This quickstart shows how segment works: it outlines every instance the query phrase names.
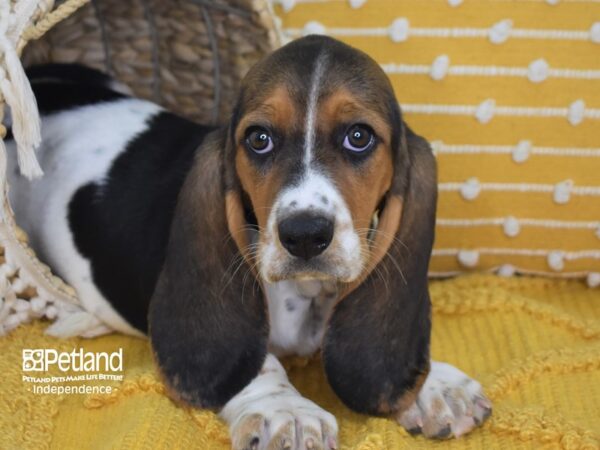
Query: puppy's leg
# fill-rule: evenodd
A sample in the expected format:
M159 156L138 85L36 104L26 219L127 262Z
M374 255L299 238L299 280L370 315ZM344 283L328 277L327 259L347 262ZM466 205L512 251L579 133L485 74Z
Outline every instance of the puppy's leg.
M337 448L337 425L335 417L301 395L290 383L284 369L275 356L269 354L258 376L237 395L230 400L219 414L229 425L233 450L304 450L313 449L332 450Z
M450 364L432 361L430 371L424 384L419 393L416 401L398 419L400 424L411 433L417 433L421 432L427 437L435 438L458 437L468 432L483 422L491 413L491 403L484 394L480 384Z

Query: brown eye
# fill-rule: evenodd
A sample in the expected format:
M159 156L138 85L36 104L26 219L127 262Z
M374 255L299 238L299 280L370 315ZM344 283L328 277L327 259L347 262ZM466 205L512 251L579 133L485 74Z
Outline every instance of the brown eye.
M245 141L248 148L256 153L260 154L264 154L270 152L273 148L273 143L272 138L268 130L264 128L260 127L252 127L247 131Z
M344 148L353 152L363 152L372 148L375 139L372 130L368 127L364 125L353 125L348 131L345 136L343 143Z

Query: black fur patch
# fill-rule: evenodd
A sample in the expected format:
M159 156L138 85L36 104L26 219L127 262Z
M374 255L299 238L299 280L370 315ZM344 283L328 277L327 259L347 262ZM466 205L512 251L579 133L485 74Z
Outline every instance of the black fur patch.
M220 408L258 375L266 356L269 331L266 306L260 288L247 264L240 260L240 254L229 233L226 220L222 159L223 143L213 141L211 134L197 159L182 188L172 226L164 265L151 301L149 316L149 332L156 360L167 384L179 399L197 407Z
M110 88L113 81L111 77L98 70L78 64L60 63L51 63L49 64L37 65L26 68L26 74L31 83L42 82L69 82L84 85L92 85L97 87Z
M110 88L111 79L106 75L96 70L75 64L52 64L40 66L33 66L26 71L39 107L40 114L45 115L78 107L121 99L128 97Z
M77 190L69 206L69 223L74 235L77 248L91 263L93 279L103 295L123 317L135 327L143 331L147 330L147 312L150 299L164 259L170 226L181 186L192 164L194 154L211 128L201 126L169 113L164 112L154 117L149 124L149 129L130 142L125 151L115 160L103 185L89 184Z

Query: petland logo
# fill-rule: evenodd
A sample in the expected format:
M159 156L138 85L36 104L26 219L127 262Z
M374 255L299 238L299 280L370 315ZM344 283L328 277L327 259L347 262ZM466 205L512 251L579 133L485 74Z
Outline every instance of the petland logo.
M103 352L87 352L81 348L68 352L60 352L54 349L22 349L22 370L26 372L41 372L46 371L55 366L60 370L64 372L68 371L81 372L121 372L123 369L123 348L111 353Z

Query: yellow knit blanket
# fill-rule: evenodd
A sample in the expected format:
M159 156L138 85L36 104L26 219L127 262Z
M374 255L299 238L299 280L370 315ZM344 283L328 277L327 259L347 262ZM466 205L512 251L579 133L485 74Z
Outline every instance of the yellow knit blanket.
M432 283L433 317L432 356L456 365L482 382L495 407L493 415L484 427L463 438L434 444L436 448L460 449L533 448L599 449L600 442L600 291L589 289L579 282L538 279L505 279L493 276L478 275ZM211 412L191 411L178 406L168 399L154 369L149 344L144 340L114 335L91 340L76 339L58 340L42 335L45 324L36 323L18 329L0 341L0 449L193 449L229 449L227 428ZM123 347L124 382L89 381L85 384L112 385L116 390L109 395L94 394L44 395L30 392L32 384L22 380L22 349L48 348L71 351L80 347L88 351L113 351ZM391 420L367 417L352 413L339 402L327 385L318 359L309 360L297 358L285 361L292 380L301 392L335 414L339 421L341 448L366 450L430 448L433 444L423 438L410 436Z

